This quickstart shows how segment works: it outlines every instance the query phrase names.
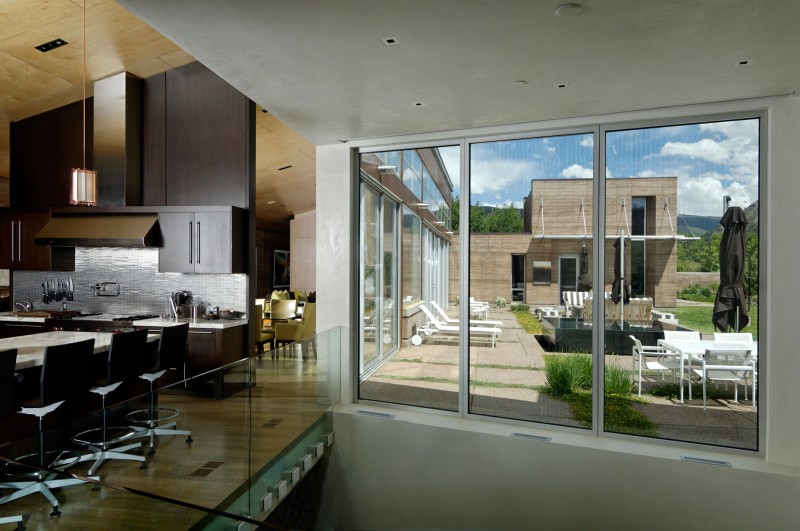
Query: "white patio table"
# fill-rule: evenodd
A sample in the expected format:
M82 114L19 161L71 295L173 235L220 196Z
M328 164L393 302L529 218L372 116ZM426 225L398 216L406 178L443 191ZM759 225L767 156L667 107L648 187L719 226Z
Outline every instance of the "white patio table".
M684 372L684 364L687 363L689 373L689 400L692 400L691 381L692 360L701 361L707 349L718 350L740 350L744 351L749 350L755 358L757 355L757 342L748 343L744 342L719 341L707 340L672 340L660 339L656 342L659 346L676 353L680 356L680 402L684 404L684 397L682 381Z

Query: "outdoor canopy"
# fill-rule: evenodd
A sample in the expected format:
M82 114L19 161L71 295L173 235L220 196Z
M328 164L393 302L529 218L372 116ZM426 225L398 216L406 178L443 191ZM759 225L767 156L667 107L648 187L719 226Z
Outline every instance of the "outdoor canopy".
M744 284L743 286L747 218L740 207L729 207L719 222L724 227L719 252L720 274L720 282L713 309L712 322L715 328L723 332L733 329L737 332L746 327L749 322L745 301Z

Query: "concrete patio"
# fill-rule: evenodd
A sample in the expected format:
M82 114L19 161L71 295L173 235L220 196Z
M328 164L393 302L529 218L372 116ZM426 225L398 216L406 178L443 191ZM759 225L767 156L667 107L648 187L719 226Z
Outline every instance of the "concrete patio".
M574 419L570 405L541 391L546 385L544 362L545 352L533 335L523 330L510 310L490 308L488 319L503 321L502 332L494 348L483 338L475 338L471 343L469 353L470 413L483 415L586 428ZM659 438L754 449L757 441L757 419L750 400L742 401L743 389L739 390L740 403L733 403L733 387L716 389L710 383L711 395L706 412L702 405L702 386L693 387L693 400L681 404L677 398L653 396L651 390L672 382L668 375L662 383L655 374L646 374L643 383L642 401L633 405L653 422ZM418 347L404 341L401 349L361 384L361 398L458 411L458 345L456 336L436 333L426 338ZM606 356L607 363L614 363L627 370L631 369L631 356ZM448 313L455 316L455 311L451 308Z

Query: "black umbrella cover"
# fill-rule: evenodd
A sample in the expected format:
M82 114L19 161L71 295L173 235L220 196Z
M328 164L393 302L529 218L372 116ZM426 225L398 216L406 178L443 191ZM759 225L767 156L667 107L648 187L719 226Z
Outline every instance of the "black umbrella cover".
M724 227L720 247L719 259L720 267L720 283L714 304L712 322L715 328L725 332L735 328L737 311L739 318L739 326L738 331L745 327L749 322L744 291L744 275L746 232L747 220L743 210L739 207L729 207L719 223Z
M620 276L621 266L621 261L625 258L622 256L623 248L622 236L616 240L614 245L615 249L614 278L611 291L610 298L614 304L618 304L622 299L624 304L628 304L630 300L630 288L626 280ZM623 287L623 297L620 296L620 282Z
M584 246L581 251L580 255L579 274L577 281L577 291L592 291L592 285L591 276L589 270L588 249Z

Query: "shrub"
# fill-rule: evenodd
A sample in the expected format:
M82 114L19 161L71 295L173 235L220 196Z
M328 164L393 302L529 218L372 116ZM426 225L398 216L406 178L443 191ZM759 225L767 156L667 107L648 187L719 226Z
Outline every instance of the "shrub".
M628 397L631 393L633 388L633 382L630 371L621 367L613 361L605 364L605 392L606 396Z
M530 308L530 306L526 304L518 303L514 303L512 304L511 304L510 308L512 312L529 312Z
M550 392L555 396L563 396L581 390L590 389L592 380L592 364L590 355L576 354L574 355L545 355L545 375Z
M678 298L699 302L714 302L716 294L718 288L718 284L712 284L708 286L703 286L697 283L693 283L677 293Z

